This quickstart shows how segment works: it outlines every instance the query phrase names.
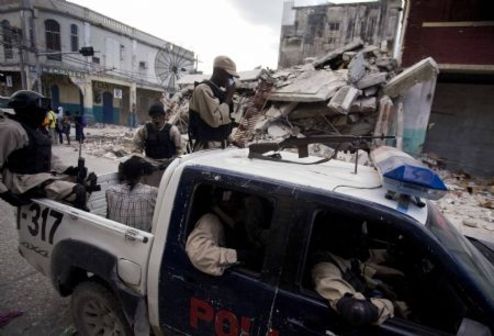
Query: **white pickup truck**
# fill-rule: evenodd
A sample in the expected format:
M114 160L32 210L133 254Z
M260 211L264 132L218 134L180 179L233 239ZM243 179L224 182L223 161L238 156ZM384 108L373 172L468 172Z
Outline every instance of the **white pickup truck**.
M178 158L169 165L162 176L151 232L143 232L106 218L105 189L116 180L116 174L100 176L102 191L91 195L88 213L52 200L41 199L18 209L19 251L32 266L49 278L61 296L71 295L74 322L80 335L132 335L136 326L148 323L153 334L202 335L391 335L489 335L494 329L494 270L491 251L479 241L471 242L457 232L429 201L421 204L408 198L397 200L387 197L378 172L372 167L359 166L356 175L353 164L334 160L311 164L312 158L299 159L296 155L284 152L279 156L249 158L248 150L229 149L202 152ZM311 278L310 262L315 243L330 234L333 221L360 221L366 223L368 248L386 248L394 257L405 276L394 294L408 305L409 314L392 318L382 324L354 328L343 321L314 290ZM261 198L270 220L266 225L270 237L264 251L262 266L258 268L232 267L219 277L203 274L192 266L185 251L185 242L197 219L208 211L210 191L214 186Z

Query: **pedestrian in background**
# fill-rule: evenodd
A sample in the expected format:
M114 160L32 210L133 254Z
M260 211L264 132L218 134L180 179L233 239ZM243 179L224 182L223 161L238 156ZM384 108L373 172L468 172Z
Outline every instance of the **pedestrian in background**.
M59 144L63 144L63 123L64 115L63 108L62 106L58 106L57 111L58 111L57 116L56 133L57 131L58 136Z
M62 123L62 133L65 134L67 141L68 145L70 145L70 129L71 127L70 122L71 124L70 115L70 111L67 111L64 116ZM63 143L63 139L62 142L60 143Z
M85 139L84 130L84 128L86 125L83 114L82 112L78 112L75 117L74 119L76 136L76 141L83 143Z
M45 119L46 121L46 125L52 144L58 144L57 125L57 114L51 109L50 109L47 114Z

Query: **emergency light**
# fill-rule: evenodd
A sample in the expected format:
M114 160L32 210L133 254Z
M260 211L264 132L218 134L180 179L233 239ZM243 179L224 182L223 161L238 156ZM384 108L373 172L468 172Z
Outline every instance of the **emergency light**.
M409 155L395 148L386 146L381 146L371 151L371 157L381 176L383 187L388 190L400 194L435 200L442 198L447 193L447 187L437 174Z

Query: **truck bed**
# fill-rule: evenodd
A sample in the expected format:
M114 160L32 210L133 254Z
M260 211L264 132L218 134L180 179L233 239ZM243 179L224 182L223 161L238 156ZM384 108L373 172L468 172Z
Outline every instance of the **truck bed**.
M95 192L92 193L88 200L87 205L91 213L106 217L107 211L107 207L105 193L108 188L112 185L118 184L118 173L111 173L107 174L98 176L98 182L101 187L101 191Z

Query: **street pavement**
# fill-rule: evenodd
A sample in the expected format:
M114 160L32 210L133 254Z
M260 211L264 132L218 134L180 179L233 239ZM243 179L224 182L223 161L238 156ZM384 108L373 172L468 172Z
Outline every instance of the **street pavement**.
M19 255L17 248L17 232L15 228L15 209L0 199L0 313L5 313L13 311L20 311L24 314L14 319L6 326L0 329L0 336L22 335L29 336L57 336L73 334L72 319L70 309L70 298L61 298L53 288L49 279L39 273ZM86 160L86 165L90 171L100 174L116 171L118 162L105 158L97 158L85 154L83 148L83 154ZM77 165L78 153L77 142L70 146L66 145L53 146L53 152L60 157L66 165Z

